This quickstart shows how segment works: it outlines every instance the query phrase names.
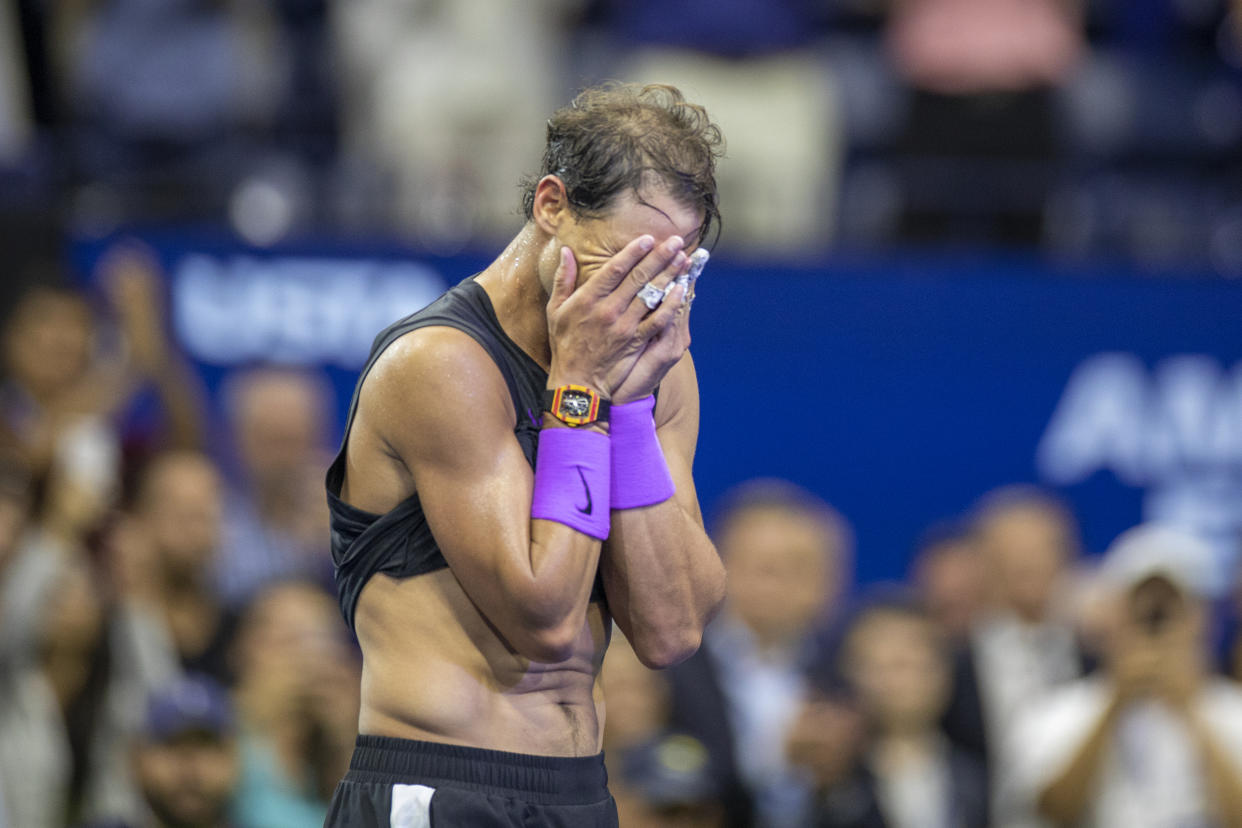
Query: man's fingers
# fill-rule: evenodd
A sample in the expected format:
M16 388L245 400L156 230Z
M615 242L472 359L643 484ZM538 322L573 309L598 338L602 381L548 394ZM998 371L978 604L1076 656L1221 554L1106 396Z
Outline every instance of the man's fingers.
M648 233L634 239L600 268L599 272L587 282L602 296L613 293L629 274L655 247L655 238Z
M572 293L576 282L577 270L575 256L568 246L563 246L560 251L560 260L554 275L552 291L549 300L549 307L559 307Z
M649 340L659 335L670 326L676 323L682 309L682 302L687 289L681 285L676 285L667 295L662 303L653 311L638 325L637 334L644 341Z
M672 294L670 288L673 282L687 267L689 260L684 252L672 247L672 257L665 262L662 268L653 272L641 267L637 268L630 275L637 287L635 294L627 313L636 318L641 318L651 311L672 301ZM651 303L646 300L647 296L651 296ZM648 259L657 255L653 253Z
M640 261L630 270L626 286L619 291L629 292L630 296L636 295L646 284L654 282L656 287L661 287L677 275L677 271L686 266L687 258L682 250L685 241L679 236L672 236Z

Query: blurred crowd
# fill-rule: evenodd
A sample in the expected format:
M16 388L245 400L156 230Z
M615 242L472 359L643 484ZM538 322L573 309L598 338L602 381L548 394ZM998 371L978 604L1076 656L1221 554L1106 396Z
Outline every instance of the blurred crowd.
M1120 828L1242 825L1242 592L1223 598L1211 593L1212 553L1193 537L1164 526L1140 526L1120 537L1099 562L1082 556L1074 516L1051 493L1018 486L999 488L925 532L904 583L855 589L850 520L810 492L781 480L751 480L724 496L708 526L731 578L727 599L696 656L664 673L646 669L618 632L603 666L609 776L625 826L698 826L958 828L1069 824ZM103 259L98 302L79 290L42 284L25 291L0 328L0 809L2 828L291 828L322 825L327 800L348 762L357 725L361 657L339 614L331 585L323 481L333 400L323 375L256 365L232 375L221 390L222 429L204 424L205 391L168 338L153 256L138 244L122 243Z
M806 828L1032 828L1059 825L1129 828L1242 825L1242 653L1236 628L1242 593L1219 605L1208 591L1210 552L1198 539L1166 526L1141 525L1120 536L1099 562L1080 558L1074 519L1059 500L1040 490L1012 485L987 493L954 522L928 529L904 584L874 586L857 595L848 590L852 544L847 520L809 492L780 480L753 480L729 493L711 528L731 578L726 603L696 656L662 674L646 670L623 642L615 642L605 661L603 678L607 703L606 758L624 826L798 826Z
M738 253L798 260L836 249L884 249L896 243L962 242L1030 245L1067 259L1120 256L1157 266L1186 262L1230 276L1242 275L1242 17L1236 0L432 0L6 0L0 6L0 213L19 242L35 212L79 235L101 234L132 221L226 222L249 243L263 245L319 232L398 236L434 252L454 252L509 238L520 220L518 181L537 167L546 115L583 86L603 79L658 80L680 85L719 120L730 146L719 177L728 224L722 242Z
M734 254L799 259L837 249L935 241L1029 245L1063 256L1123 255L1155 266L1185 261L1242 276L1242 2L1232 0L313 0L0 0L0 245L12 259L0 339L0 828L317 827L355 737L361 660L333 599L322 483L336 403L322 374L259 365L233 375L218 396L224 423L214 423L203 384L169 340L161 277L151 250L122 242L101 259L98 297L68 286L38 253L139 222L224 222L249 243L264 246L313 232L396 235L441 254L490 245L520 223L518 181L538 165L545 116L580 86L605 78L673 81L710 109L730 143L720 174L726 244ZM855 591L850 517L788 482L744 482L724 499L709 527L730 571L729 597L696 656L666 673L646 669L618 633L604 665L609 773L625 826L887 826L891 828L1242 825L1242 595L1208 595L1200 543L1167 527L1139 526L1096 561L1081 556L1073 514L1046 491L1000 488L927 530L905 583Z
M104 307L96 306L79 290L48 283L31 287L8 309L2 330L3 381L0 385L0 825L13 828L52 826L289 826L322 824L326 800L345 769L357 729L360 657L341 619L332 590L322 483L332 405L325 379L313 373L257 367L234 376L222 393L227 435L209 434L203 388L166 337L167 314L160 305L160 275L148 250L128 245L115 249L103 264Z

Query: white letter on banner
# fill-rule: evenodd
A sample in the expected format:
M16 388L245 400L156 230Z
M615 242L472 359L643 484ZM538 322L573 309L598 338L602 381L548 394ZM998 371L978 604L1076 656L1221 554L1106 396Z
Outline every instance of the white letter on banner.
M375 268L373 263L362 261L343 261L341 271L336 278L328 280L322 285L321 299L325 329L323 333L324 361L348 368L359 368L365 361L371 342L369 338L358 353L356 327L369 322L369 315L364 312L368 298L368 286L371 280L369 273ZM381 330L376 328L369 333L372 338Z
M1194 469L1203 470L1222 459L1222 447L1216 441L1222 436L1215 426L1219 407L1225 396L1222 372L1215 358L1199 355L1184 355L1166 359L1157 366L1153 407L1147 444L1147 470L1154 479L1164 479L1179 472Z
M415 263L399 262L376 267L369 284L365 307L369 312L356 315L361 327L355 328L355 336L349 353L342 353L342 358L352 355L354 361L340 363L347 367L362 364L375 336L388 325L426 306L439 297L447 288L446 282L432 269Z
M206 255L196 254L185 257L175 268L171 292L171 301L174 331L191 356L203 362L214 364L229 364L244 358L244 341L236 335L238 316L245 316L238 309L239 299L233 280L218 261Z
M1225 459L1237 472L1242 472L1242 362L1238 362L1234 367L1222 391L1218 410L1216 415L1215 430L1221 435L1219 439Z
M278 295L279 303L273 310L273 360L293 364L315 363L324 359L334 343L334 331L326 330L323 324L324 285L339 277L340 265L322 260L294 258L273 261L273 280L279 287Z
M278 353L280 319L283 313L281 305L281 290L272 261L241 256L230 259L228 265L237 283L238 304L233 335L247 344L237 361L260 359L267 361L284 361Z
M447 284L436 271L422 264L364 259L321 259L306 257L264 259L237 255L224 262L201 253L184 257L174 270L171 291L175 333L192 357L206 363L224 365L254 360L295 364L334 364L349 368L359 367L365 360L374 337L389 324L427 305L445 291Z
M1037 449L1036 462L1040 473L1051 482L1061 485L1080 482L1098 470L1111 468L1121 481L1130 485L1141 485L1146 477L1143 454L1148 406L1147 374L1143 363L1131 354L1109 353L1090 357L1076 368Z

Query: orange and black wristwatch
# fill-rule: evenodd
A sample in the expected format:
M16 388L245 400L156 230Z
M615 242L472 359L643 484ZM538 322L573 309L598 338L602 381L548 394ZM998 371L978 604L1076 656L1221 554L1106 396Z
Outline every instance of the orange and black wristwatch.
M591 389L577 385L564 385L556 388L545 390L543 400L544 410L567 425L575 427L597 423L608 423L610 402Z

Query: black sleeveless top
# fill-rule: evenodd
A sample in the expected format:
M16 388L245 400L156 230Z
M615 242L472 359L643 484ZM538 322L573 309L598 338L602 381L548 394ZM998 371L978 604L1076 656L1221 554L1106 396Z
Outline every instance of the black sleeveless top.
M341 610L352 630L359 596L370 577L378 572L396 578L406 578L442 569L448 565L433 536L416 492L383 516L364 511L341 500L340 494L345 472L346 448L364 380L385 349L406 333L425 327L440 326L455 328L469 335L487 351L506 381L516 413L515 435L529 464L534 468L542 415L542 397L548 374L502 330L488 295L471 276L427 307L389 326L377 336L355 390L341 447L328 471L326 480L331 532L331 548ZM603 601L602 581L598 573L590 600Z

